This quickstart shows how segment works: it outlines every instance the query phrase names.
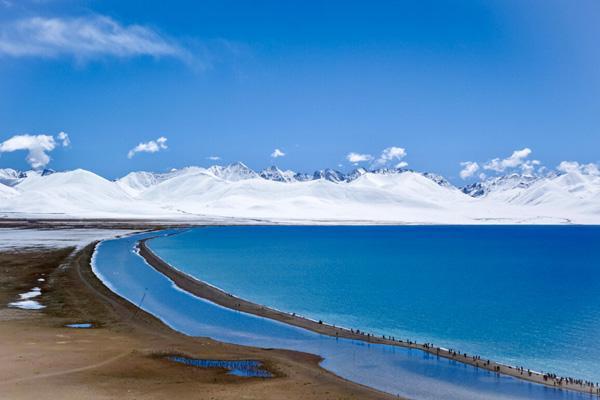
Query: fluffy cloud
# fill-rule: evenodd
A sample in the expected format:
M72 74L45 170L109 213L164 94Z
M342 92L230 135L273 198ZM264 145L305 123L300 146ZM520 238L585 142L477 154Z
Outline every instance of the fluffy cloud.
M70 139L67 133L66 133L62 131L58 133L57 138L59 140L60 140L64 148L65 147L70 145Z
M270 157L275 158L282 157L286 155L283 151L277 148L271 153Z
M496 158L484 164L484 169L488 170L492 170L498 172L503 172L508 169L518 167L522 165L524 161L532 152L532 150L528 148L525 148L521 150L515 150L510 157L504 159ZM535 162L539 163L538 161Z
M57 142L53 136L49 135L37 135L24 134L13 136L0 144L0 153L9 152L20 151L24 150L29 152L26 159L32 168L37 169L45 167L49 163L50 159L48 153L54 150L57 146ZM64 132L60 132L56 139L61 142L63 146L68 146L70 142L68 135Z
M150 56L157 57L172 57L186 60L190 56L187 51L171 40L164 37L150 28L139 25L123 25L108 17L100 15L92 15L78 18L55 18L33 17L2 24L0 31L0 54L15 57L26 57L30 56L47 57L55 57L61 55L68 55L80 60L109 56L118 57Z
M460 172L460 176L463 180L473 176L481 169L502 173L516 169L520 169L522 174L527 175L533 175L543 173L545 169L539 160L532 160L527 158L532 154L532 150L528 148L525 148L513 151L509 157L505 158L495 158L482 164L472 161L461 162L462 169ZM479 174L479 179L485 179L486 176L483 172Z
M399 169L404 168L408 166L408 163L404 161L399 162L401 163L396 164L395 168Z
M523 174L528 175L532 175L535 173L535 169L539 167L542 163L538 160L527 160L523 162L522 162L520 166L519 166L521 169Z
M465 162L461 162L460 164L463 168L460 172L460 176L463 180L472 177L479 169L480 168L478 162L466 161Z
M140 143L128 152L128 158L131 159L135 154L140 152L155 153L161 150L169 148L166 144L168 138L164 137L159 137L158 139Z
M211 156L207 157L207 159L213 161L217 161L221 159L221 157L217 156Z
M374 158L369 154L363 154L352 152L346 156L346 159L350 162L355 164L358 163L368 161L370 161Z
M567 173L572 172L578 172L589 175L600 176L600 168L598 164L591 163L585 164L581 164L575 161L562 161L557 167L558 171Z
M381 154L377 160L375 160L375 165L379 166L383 166L388 164L394 161L399 161L407 155L406 151L404 148L392 146L387 148L383 150ZM405 166L409 165L406 162L404 165Z

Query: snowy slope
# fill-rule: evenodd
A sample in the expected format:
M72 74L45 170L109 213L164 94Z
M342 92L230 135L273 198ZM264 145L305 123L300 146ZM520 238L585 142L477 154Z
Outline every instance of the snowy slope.
M484 197L491 193L497 193L528 188L536 182L543 179L542 177L531 175L525 175L513 173L513 174L490 178L479 182L476 182L462 188L463 192L473 197Z
M160 211L156 206L144 204L135 204L131 196L124 191L116 184L88 171L80 169L72 171L55 173L48 175L30 174L13 188L19 193L2 203L1 212L75 216L80 217L117 217L129 214L135 215L144 214ZM138 208L141 206L148 207L146 210Z
M540 205L560 207L575 207L578 205L583 205L591 201L593 202L594 196L600 193L600 176L586 175L576 171L572 171L561 175L545 179L537 179L525 187L516 187L500 191L493 191L488 194L488 197L507 203L519 205Z
M13 188L0 183L0 199L7 199L11 197L16 196L20 193L19 192Z
M371 171L360 169L346 175L334 170L321 170L310 176L272 167L257 173L240 162L227 166L216 166L208 168L190 167L159 174L148 172L133 172L116 181L109 181L91 172L83 170L44 174L34 173L4 172L5 179L10 179L12 187L0 183L0 216L98 218L167 218L202 220L207 217L216 218L256 219L296 223L316 222L405 223L449 223L462 224L485 223L600 223L600 177L576 172L539 177L508 176L482 182L476 187L458 189L438 175L395 169Z
M26 173L14 170L15 169L8 168L4 169L0 169L0 184L8 186L13 186L21 181L27 176Z

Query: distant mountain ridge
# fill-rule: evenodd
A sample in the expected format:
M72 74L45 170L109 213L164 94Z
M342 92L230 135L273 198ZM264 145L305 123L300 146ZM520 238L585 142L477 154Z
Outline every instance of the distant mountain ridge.
M256 172L241 162L223 166L190 167L159 173L142 171L132 172L114 182L84 170L57 172L51 170L22 172L11 169L0 169L0 217L48 218L57 216L84 218L172 218L182 219L213 217L283 221L327 221L377 223L556 223L600 223L600 176L579 171L552 173L542 176L515 174L491 178L459 188L440 175L401 168L384 168L372 170L361 168L345 173L332 169L323 169L310 174L280 169L275 166Z
M529 175L513 173L514 174L505 175L497 177L493 177L467 185L461 188L464 193L474 197L480 197L485 196L491 192L502 191L518 188L526 189L544 177L533 175Z
M161 180L165 177L171 176L181 171L185 171L191 169L204 170L210 173L216 177L228 181L238 181L248 179L253 179L259 177L263 179L279 182L305 182L311 180L323 179L335 183L350 182L358 178L366 173L381 174L386 175L404 173L412 170L401 168L385 168L369 170L362 168L355 169L348 173L344 173L330 168L318 170L311 174L289 170L282 170L273 165L258 172L251 169L242 162L238 162L224 166L217 165L206 168L196 167L188 167L170 172L166 173L155 173L143 171L131 173L116 181L121 181L132 174L142 174L147 182ZM422 173L422 175L443 186L454 186L442 176L433 173ZM150 178L152 176L157 178Z

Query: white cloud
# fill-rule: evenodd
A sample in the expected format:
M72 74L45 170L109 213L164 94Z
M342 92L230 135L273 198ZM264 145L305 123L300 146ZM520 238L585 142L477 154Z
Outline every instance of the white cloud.
M392 146L384 149L379 157L375 162L375 165L383 166L395 160L400 160L406 156L406 151L404 148Z
M600 167L598 164L590 163L589 164L585 164L583 167L583 172L587 174L596 176L600 176Z
M62 131L58 133L57 138L58 139L62 142L62 146L65 147L70 145L70 139L67 133L66 133Z
M361 162L370 161L374 158L369 154L363 154L352 152L345 156L347 160L352 163L356 164Z
M523 174L528 175L533 175L535 172L536 167L540 166L541 162L538 160L526 160L519 166L521 169Z
M128 158L131 159L135 154L140 152L155 153L163 149L167 149L169 147L166 145L167 139L166 137L159 137L158 139L140 143L135 147L128 152Z
M286 155L283 151L277 148L271 153L270 157L275 158L282 157Z
M221 159L221 157L217 156L211 156L207 157L207 159L213 161L217 161Z
M525 159L532 153L531 149L525 148L521 150L515 150L510 157L504 159L496 158L492 160L485 163L483 168L487 170L492 170L498 172L503 172L507 169L514 168L519 166L523 164Z
M404 168L408 166L408 163L405 161L401 161L400 163L396 164L395 168L399 169Z
M460 172L460 177L464 180L473 176L479 169L480 168L478 162L466 161L465 162L461 162L460 164L463 168Z
M567 173L572 172L578 172L589 175L600 176L600 169L599 165L594 163L582 164L578 162L574 161L562 161L557 167L558 171Z
M109 17L100 15L92 15L83 17L71 18L55 18L35 17L23 19L3 24L0 28L0 54L15 57L54 57L62 55L72 56L79 60L84 60L106 56L121 57L147 56L158 57L172 57L186 60L191 56L187 51L176 43L151 29L140 25L123 25Z
M57 145L55 138L50 135L37 135L24 134L13 136L0 144L0 153L25 150L29 152L26 159L32 168L37 169L45 167L50 161L50 157L48 153L54 150ZM61 132L57 135L57 139L61 141L63 146L67 146L70 142L67 133Z
M558 171L567 173L570 172L578 171L580 167L579 163L575 161L562 161L557 167Z

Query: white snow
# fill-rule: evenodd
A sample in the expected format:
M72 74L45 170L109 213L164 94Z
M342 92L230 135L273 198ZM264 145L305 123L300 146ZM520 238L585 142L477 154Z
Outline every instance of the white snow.
M10 307L23 309L30 310L35 310L45 308L45 306L34 300L21 300L23 301L12 302L7 305Z
M12 186L16 184L21 181L25 176L25 174L10 168L0 169L0 184L8 186Z
M19 294L19 296L21 300L25 300L40 296L41 294L41 288L37 287L35 287L30 290L30 291L25 293Z
M32 229L0 228L0 251L21 248L58 248L71 247L82 248L94 241L112 238L120 235L124 235L135 232L128 230L94 229Z
M477 197L464 193L439 176L403 170L356 171L347 175L331 170L318 171L312 179L273 167L257 174L241 162L224 167L216 166L208 168L190 167L161 174L146 172L133 172L115 182L107 180L89 171L79 170L48 174L30 173L12 186L0 186L0 218L102 218L186 220L192 222L220 221L226 218L228 222L325 223L475 224L520 223L534 224L563 223L600 224L600 177L575 171L543 177L510 176L488 181L472 188L472 195L479 189L482 193ZM15 172L9 176L23 176Z
M0 200L5 199L16 196L20 193L19 192L11 187L6 185L2 183L0 183Z
M30 299L41 296L41 288L37 287L33 287L30 291L25 293L19 294L19 301L12 302L7 305L10 307L31 310L44 308L45 307L35 300Z

